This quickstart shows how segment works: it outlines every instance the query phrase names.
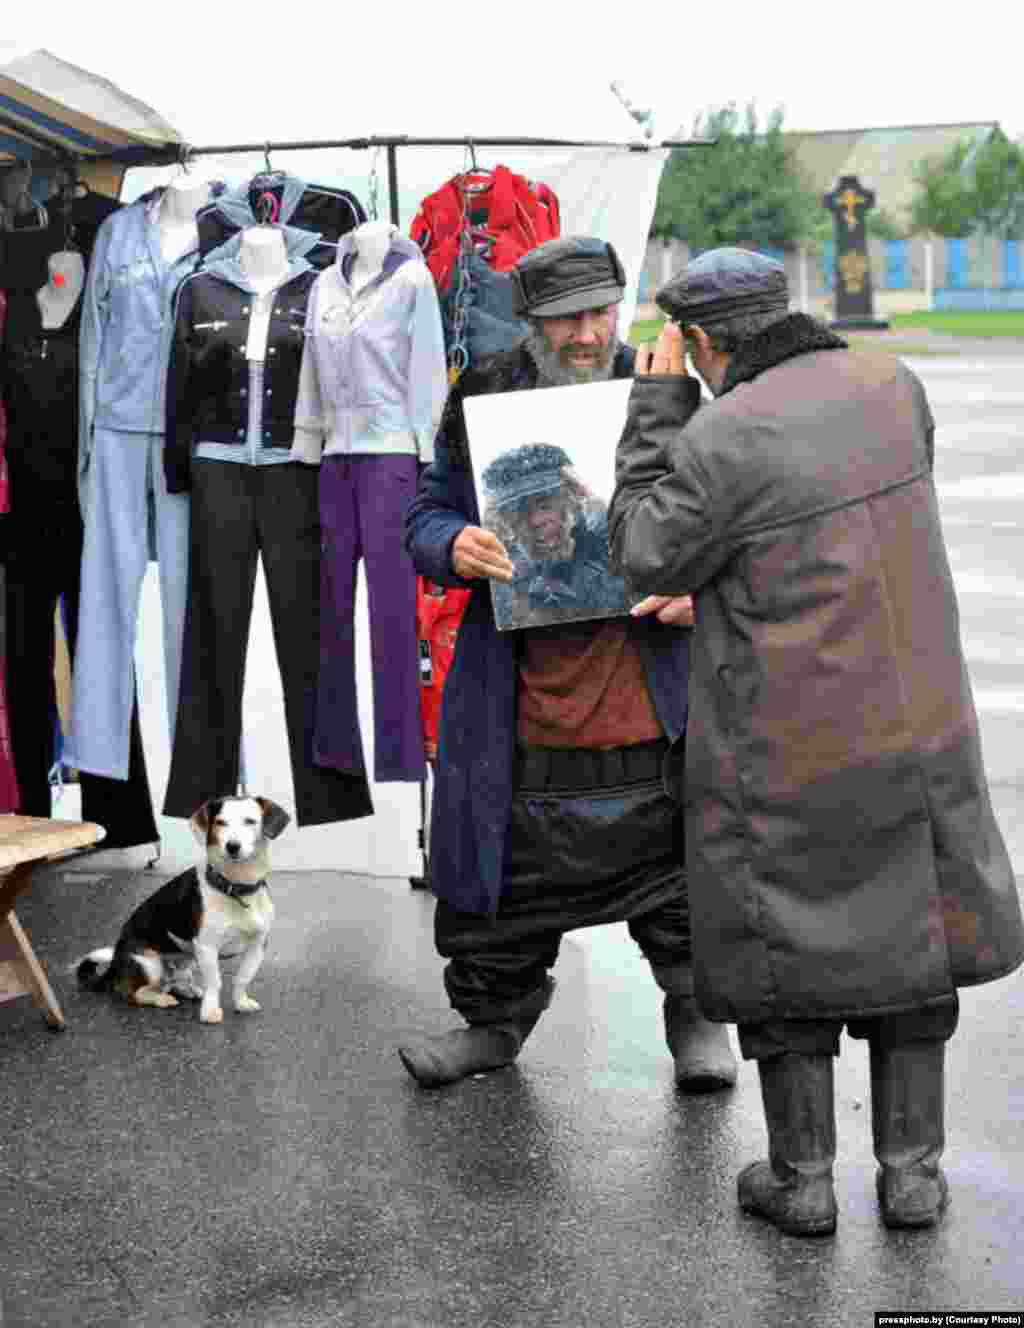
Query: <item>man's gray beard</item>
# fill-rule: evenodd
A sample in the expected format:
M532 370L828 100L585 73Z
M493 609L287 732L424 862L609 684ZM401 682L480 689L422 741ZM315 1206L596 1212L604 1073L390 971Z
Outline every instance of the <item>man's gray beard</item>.
M555 386L574 385L606 381L612 378L614 362L621 344L617 336L613 336L606 347L604 361L592 367L577 367L563 364L557 351L552 349L542 331L538 329L532 329L523 344L538 369L538 386Z

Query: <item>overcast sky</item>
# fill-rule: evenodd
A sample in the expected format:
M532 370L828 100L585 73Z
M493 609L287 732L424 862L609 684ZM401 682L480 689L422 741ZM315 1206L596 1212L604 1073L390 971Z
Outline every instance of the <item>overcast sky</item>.
M255 137L345 137L362 133L607 135L625 117L606 88L612 78L624 79L634 100L653 105L658 135L667 136L705 107L755 99L762 112L783 105L786 128L817 129L998 119L1013 137L1024 132L1020 39L1024 25L1017 6L983 0L963 11L871 0L845 5L819 3L660 5L549 3L543 5L353 4L218 3L99 0L93 3L5 3L0 41L40 46L109 78L165 115L191 140Z

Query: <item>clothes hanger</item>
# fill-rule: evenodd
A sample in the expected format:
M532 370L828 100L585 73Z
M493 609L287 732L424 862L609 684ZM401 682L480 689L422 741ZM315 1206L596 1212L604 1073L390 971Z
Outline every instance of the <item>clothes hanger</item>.
M466 149L466 157L461 176L459 177L463 194L468 195L484 192L492 186L493 170L478 163L475 145L472 140L467 140Z
M249 187L250 201L257 225L276 224L280 214L281 200L274 191L284 185L285 173L274 168L270 156L270 143L266 142L264 148L264 170L253 177Z

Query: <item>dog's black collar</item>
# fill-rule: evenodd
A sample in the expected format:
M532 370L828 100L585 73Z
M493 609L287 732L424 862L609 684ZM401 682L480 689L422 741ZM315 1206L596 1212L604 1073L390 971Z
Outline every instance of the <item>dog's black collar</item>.
M230 897L239 899L241 903L245 903L245 897L253 894L267 885L265 878L253 883L242 883L230 881L223 875L215 871L211 866L207 865L205 875L208 884Z

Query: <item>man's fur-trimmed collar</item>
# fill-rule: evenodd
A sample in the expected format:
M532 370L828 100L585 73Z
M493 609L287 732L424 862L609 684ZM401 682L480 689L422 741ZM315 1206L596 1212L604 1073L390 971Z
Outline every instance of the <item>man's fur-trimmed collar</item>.
M724 378L721 393L723 395L742 382L750 381L763 372L795 356L815 351L847 348L847 343L818 321L803 313L793 313L773 323L741 344L730 360Z

